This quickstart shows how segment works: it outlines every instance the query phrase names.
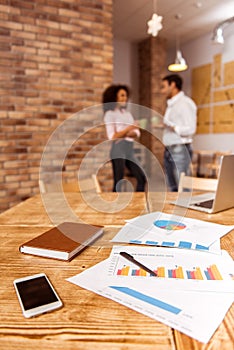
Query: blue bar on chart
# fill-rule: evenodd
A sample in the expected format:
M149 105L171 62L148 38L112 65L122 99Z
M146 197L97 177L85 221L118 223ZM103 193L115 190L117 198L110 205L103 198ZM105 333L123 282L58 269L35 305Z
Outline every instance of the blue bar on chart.
M175 242L169 242L163 241L165 242L162 242L161 246L162 244L162 246L173 247L175 246Z
M178 246L179 248L183 248L190 249L192 247L192 243L191 242L181 241L180 241Z
M160 308L164 310L177 315L178 314L183 310L172 305L155 298L149 296L132 289L127 287L112 286L108 286L111 288L128 295L132 297L140 300L145 302L149 304Z
M150 245L159 245L159 242L155 241L151 241L147 240L145 243L145 244Z
M128 242L132 243L137 244L142 244L142 241L136 240L131 240Z
M209 250L209 247L198 244L196 244L195 249L202 250L207 250L205 251Z

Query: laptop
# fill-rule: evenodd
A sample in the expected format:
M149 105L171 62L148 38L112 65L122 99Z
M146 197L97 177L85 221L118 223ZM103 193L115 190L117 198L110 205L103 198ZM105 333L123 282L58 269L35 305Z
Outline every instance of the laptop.
M184 192L183 194L187 194L187 198L186 196L178 197L177 201L172 204L184 207L209 213L214 213L228 209L234 207L234 154L229 155L225 155L221 158L221 162L220 167L216 192L208 192L200 195L192 196L188 197L188 192Z

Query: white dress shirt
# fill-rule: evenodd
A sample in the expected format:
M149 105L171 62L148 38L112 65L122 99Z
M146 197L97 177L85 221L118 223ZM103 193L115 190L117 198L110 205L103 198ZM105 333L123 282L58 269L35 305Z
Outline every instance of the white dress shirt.
M107 136L110 141L113 137L116 131L117 132L124 130L126 127L135 123L134 119L131 113L124 109L122 110L118 109L113 110L109 110L105 113L104 120L106 127ZM136 128L134 130L138 138L140 135L140 130ZM134 141L134 139L130 137L125 137L124 139L128 141Z
M165 146L170 146L174 145L191 143L193 136L196 132L197 116L197 108L193 100L187 96L185 96L184 92L180 90L180 92L167 101L167 107L164 118L164 124L175 128L175 132L169 128L165 127L163 134L163 142Z

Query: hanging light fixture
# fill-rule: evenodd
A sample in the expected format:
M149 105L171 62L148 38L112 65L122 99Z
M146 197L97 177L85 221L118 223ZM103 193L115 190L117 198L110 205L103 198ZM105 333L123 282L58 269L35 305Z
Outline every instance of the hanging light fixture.
M182 53L179 47L179 39L178 32L177 30L176 37L176 53L175 62L169 65L168 68L169 71L176 72L185 71L188 67L188 66L185 59L183 58ZM178 14L174 17L177 19L180 19L181 17L182 16Z
M216 29L214 34L212 38L212 42L216 44L224 44L223 30L222 27L220 27Z
M224 44L223 30L225 26L233 22L234 22L234 16L230 18L219 23L214 29L213 33L212 42L216 44Z
M162 16L158 16L156 12L157 3L155 2L158 0L153 0L154 2L153 1L154 12L151 19L147 22L148 26L148 30L147 33L152 35L152 36L156 37L158 33L158 31L162 29L162 25L161 20L162 22Z
M168 66L168 70L174 72L178 72L186 70L188 67L188 66L185 60L182 56L182 54L180 50L178 48L176 51L176 55L175 62L171 64Z

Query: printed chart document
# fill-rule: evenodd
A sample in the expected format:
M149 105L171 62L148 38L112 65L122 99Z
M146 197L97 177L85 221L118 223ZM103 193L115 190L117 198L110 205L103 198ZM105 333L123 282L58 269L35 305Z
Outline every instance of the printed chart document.
M155 212L145 215L139 216L128 221L126 224L117 234L112 240L112 242L117 242L130 243L182 248L187 249L203 250L207 252L212 252L220 255L220 244L219 239L224 235L231 231L234 227L229 225L222 225L208 222L189 218L177 216L160 212Z
M215 255L197 251L182 250L177 248L148 247L136 246L114 246L109 257L109 266L107 272L107 277L116 277L120 280L126 280L130 281L137 280L145 285L147 283L151 283L157 288L170 288L183 290L200 291L206 291L230 293L234 293L234 282L233 278L234 268L234 262L228 253L222 249L222 255ZM122 257L120 253L124 251L128 253L137 261L141 263L157 274L157 279L138 266Z
M152 247L119 246L121 247L114 247L108 259L77 275L68 279L68 281L115 301L165 324L202 342L207 343L223 319L234 299L233 262L231 258L225 251L221 256L194 251L190 251L190 259L184 255L179 260L180 249L175 249ZM161 278L152 276L144 271L139 271L139 267L132 264L119 254L123 250L133 255L135 259L161 274ZM172 252L177 251L175 255L170 257ZM176 282L181 280L182 284ZM216 288L218 282L220 287Z

